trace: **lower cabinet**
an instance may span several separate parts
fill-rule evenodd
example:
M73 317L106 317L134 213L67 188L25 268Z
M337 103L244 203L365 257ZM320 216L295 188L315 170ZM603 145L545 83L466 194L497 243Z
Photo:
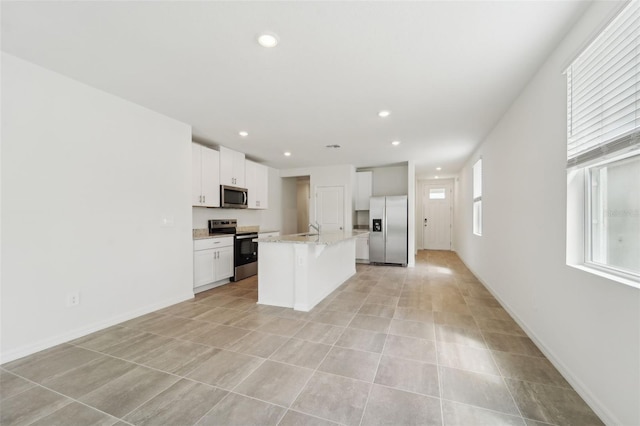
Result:
M234 270L234 260L233 237L223 237L198 240L194 240L194 288L205 286L232 277Z
M356 263L369 263L369 236L367 233L366 235L357 237L356 240Z

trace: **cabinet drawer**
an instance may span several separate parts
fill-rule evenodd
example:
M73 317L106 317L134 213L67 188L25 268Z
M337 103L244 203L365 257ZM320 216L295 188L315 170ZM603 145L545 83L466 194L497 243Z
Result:
M233 237L223 237L221 238L212 238L197 240L194 241L194 251L196 251L222 247L233 246Z

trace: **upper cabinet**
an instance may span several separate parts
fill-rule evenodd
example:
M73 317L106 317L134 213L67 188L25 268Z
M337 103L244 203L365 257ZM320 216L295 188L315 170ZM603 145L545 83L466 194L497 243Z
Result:
M355 210L369 210L370 199L372 194L373 171L365 171L356 173L357 187L357 194L355 202Z
M248 209L268 209L268 167L246 159L245 166L246 187L248 191Z
M219 153L212 149L202 146L198 144L192 143L192 206L215 207L220 207L219 174Z
M220 185L226 185L244 188L246 187L245 176L245 154L220 146L220 159L219 163L220 171L219 177L220 181Z

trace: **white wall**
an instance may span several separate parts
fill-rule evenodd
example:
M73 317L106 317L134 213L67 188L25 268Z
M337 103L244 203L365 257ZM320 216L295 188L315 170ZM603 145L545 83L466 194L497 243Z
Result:
M268 168L269 174L268 197L268 209L261 210L195 207L192 208L193 229L203 229L208 227L208 220L213 219L236 219L239 226L260 226L261 230L281 231L282 227L282 213L281 208L282 184L278 169Z
M6 54L2 54L2 237L1 308L2 328L1 359L5 362L127 319L192 297L192 250L190 197L191 185L191 128L187 125ZM66 307L67 294L79 290L81 304L73 307ZM174 223L163 228L164 218Z
M640 425L640 290L569 267L565 265L566 201L566 82L563 70L578 49L610 15L615 3L595 2L543 66L463 168L457 185L456 246L460 257L503 303L603 420L609 424ZM472 235L472 165L480 155L483 159L483 236Z

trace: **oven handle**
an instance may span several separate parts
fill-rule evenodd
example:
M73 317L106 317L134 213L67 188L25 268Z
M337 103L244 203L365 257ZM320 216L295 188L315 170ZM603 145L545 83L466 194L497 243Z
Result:
M249 234L251 235L240 236L236 236L236 239L240 240L240 239L257 238L258 238L258 235L256 234Z

